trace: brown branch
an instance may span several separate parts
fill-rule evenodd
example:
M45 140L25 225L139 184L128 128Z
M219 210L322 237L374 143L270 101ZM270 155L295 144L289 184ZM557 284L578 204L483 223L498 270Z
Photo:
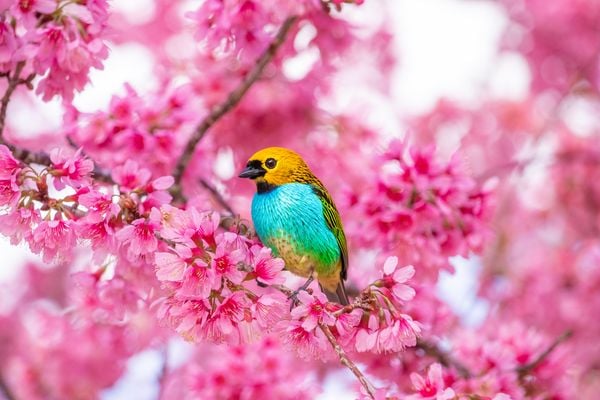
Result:
M2 377L1 375L0 377L0 394L3 395L6 400L16 400L16 398L12 393L10 389Z
M180 185L185 170L191 159L197 144L211 127L222 117L237 105L252 85L256 82L263 72L266 66L272 59L278 50L284 42L286 37L298 17L292 16L286 19L280 28L275 37L268 47L257 60L253 68L244 78L241 82L227 97L224 102L214 107L208 115L201 121L188 141L173 171L173 176L175 180L175 184L172 191L173 197L179 200L184 200L181 190Z
M0 145L2 142L2 135L4 131L8 104L13 93L17 87L21 82L20 74L25 66L25 61L22 61L17 64L13 75L11 78L10 74L7 74L8 81L8 85L6 90L1 100L0 104Z
M226 201L216 188L209 184L206 180L201 178L199 182L204 188L210 192L213 197L221 206L223 208L229 212L232 216L236 214L233 209L231 205Z
M158 398L159 400L164 397L165 389L166 384L169 373L169 368L168 363L169 359L168 344L163 347L161 351L162 361L162 365L160 373L158 377L159 391Z
M0 138L0 144L6 145L11 151L14 157L19 160L26 164L37 164L41 165L48 166L52 164L51 160L48 154L41 152L39 153L16 147L16 146L3 142Z
M464 378L469 378L473 376L473 375L469 369L461 363L452 358L447 352L441 349L436 345L430 342L420 339L417 343L416 347L424 351L426 355L430 356L436 359L441 364L445 367L453 367Z
M53 165L49 155L43 152L33 152L29 150L20 148L5 142L0 137L0 144L6 145L12 153L15 158L21 161L25 164L36 164L46 166ZM109 173L101 169L95 163L93 174L94 180L110 184L116 184Z
M349 369L353 373L364 388L371 399L375 398L374 388L364 375L347 355L341 346L337 341L328 326L322 323L319 323L319 327L325 335L332 346L337 355L341 363Z
M573 332L570 330L566 330L550 344L550 346L529 363L523 365L516 368L516 373L518 371L519 377L523 377L538 367L558 346L573 336Z
M8 86L0 102L0 145L6 145L10 150L15 158L26 164L35 164L49 166L52 164L51 160L48 154L43 152L35 152L25 149L19 148L6 142L2 136L5 127L5 123L8 106L11 97L18 85L24 84L31 90L31 83L35 76L34 72L23 79L19 77L25 65L24 61L18 63L12 76L8 73L5 75L8 79ZM95 166L93 174L95 179L104 183L115 184L110 174ZM66 140L73 146L74 144L69 136Z

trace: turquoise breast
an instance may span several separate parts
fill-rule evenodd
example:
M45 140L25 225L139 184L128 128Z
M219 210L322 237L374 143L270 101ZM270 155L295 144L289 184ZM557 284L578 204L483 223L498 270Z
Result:
M316 268L322 273L333 272L340 260L340 251L338 243L334 235L327 226L323 213L323 206L319 197L315 194L311 185L298 183L289 183L277 187L267 192L254 194L252 205L252 217L257 234L263 243L272 249L275 254L284 259L289 270L300 275L308 276L310 268Z

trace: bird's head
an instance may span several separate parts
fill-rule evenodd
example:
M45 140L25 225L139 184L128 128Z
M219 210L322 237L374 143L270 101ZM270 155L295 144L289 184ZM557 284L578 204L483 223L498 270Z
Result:
M270 147L261 150L252 155L248 161L245 168L239 175L239 177L252 179L256 181L259 192L266 191L272 188L288 183L301 182L307 177L312 175L308 167L302 158L295 151L280 147Z

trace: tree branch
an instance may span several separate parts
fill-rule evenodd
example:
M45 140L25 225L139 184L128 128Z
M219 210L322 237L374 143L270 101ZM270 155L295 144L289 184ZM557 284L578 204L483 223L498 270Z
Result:
M168 347L168 343L161 349L162 361L162 365L161 370L158 377L159 390L158 399L162 399L164 397L165 389L166 384L169 373L169 368L168 364L169 358Z
M237 105L249 89L257 80L260 77L266 66L272 59L285 40L286 36L297 19L297 16L291 16L286 19L280 28L275 37L268 47L257 60L255 65L251 71L247 74L241 82L227 97L224 102L214 107L208 115L201 121L188 141L173 171L173 176L175 180L175 184L172 192L174 199L180 200L184 200L180 185L185 170L191 159L197 144L211 127L222 117Z
M364 375L347 355L341 346L337 341L328 326L322 323L319 323L319 327L325 335L332 346L337 355L341 363L349 369L353 373L364 388L371 399L375 398L374 388Z
M0 374L0 394L3 395L6 400L16 400L16 398L12 393L10 389Z
M446 367L451 367L455 368L460 375L464 378L469 378L473 376L473 375L469 369L461 363L452 358L447 352L441 349L433 343L419 339L416 347L424 351L426 355L430 356L438 360L440 364Z
M21 82L20 74L25 66L25 61L22 61L17 64L13 75L11 78L10 74L7 74L8 84L7 88L1 100L0 105L0 143L2 143L2 135L4 131L8 104L12 95L16 88Z
M549 347L541 353L534 359L532 361L517 368L516 371L519 375L519 377L523 377L538 367L558 346L573 336L573 332L571 330L567 330L564 332L551 343Z
M217 202L226 210L232 215L236 215L232 207L223 197L217 190L216 188L209 184L206 180L201 178L199 182L205 189L209 191Z
M18 63L16 68L12 76L8 73L4 76L8 78L8 86L0 102L0 144L6 145L13 154L14 157L26 164L35 164L49 166L52 164L49 155L43 152L33 152L29 150L20 148L6 142L2 136L5 127L5 123L8 105L11 97L18 85L24 84L30 87L35 74L31 74L23 80L19 77L25 65L24 61ZM111 175L95 166L94 173L94 178L98 181L114 184ZM73 145L71 138L67 138L70 144Z
M7 143L0 138L0 144L6 145L12 153L15 158L21 161L25 164L35 164L47 166L53 165L49 155L43 152L33 152L26 149L19 148L13 145ZM109 184L116 184L112 178L111 174L99 168L94 161L94 167L93 176L95 180Z

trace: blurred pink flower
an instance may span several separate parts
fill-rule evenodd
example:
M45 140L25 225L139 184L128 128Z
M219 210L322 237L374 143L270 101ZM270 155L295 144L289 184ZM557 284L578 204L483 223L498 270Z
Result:
M32 236L28 238L31 250L35 253L42 253L44 262L49 263L57 259L65 258L65 256L72 252L76 242L76 237L72 225L69 221L57 219L51 220L43 220L35 229Z

